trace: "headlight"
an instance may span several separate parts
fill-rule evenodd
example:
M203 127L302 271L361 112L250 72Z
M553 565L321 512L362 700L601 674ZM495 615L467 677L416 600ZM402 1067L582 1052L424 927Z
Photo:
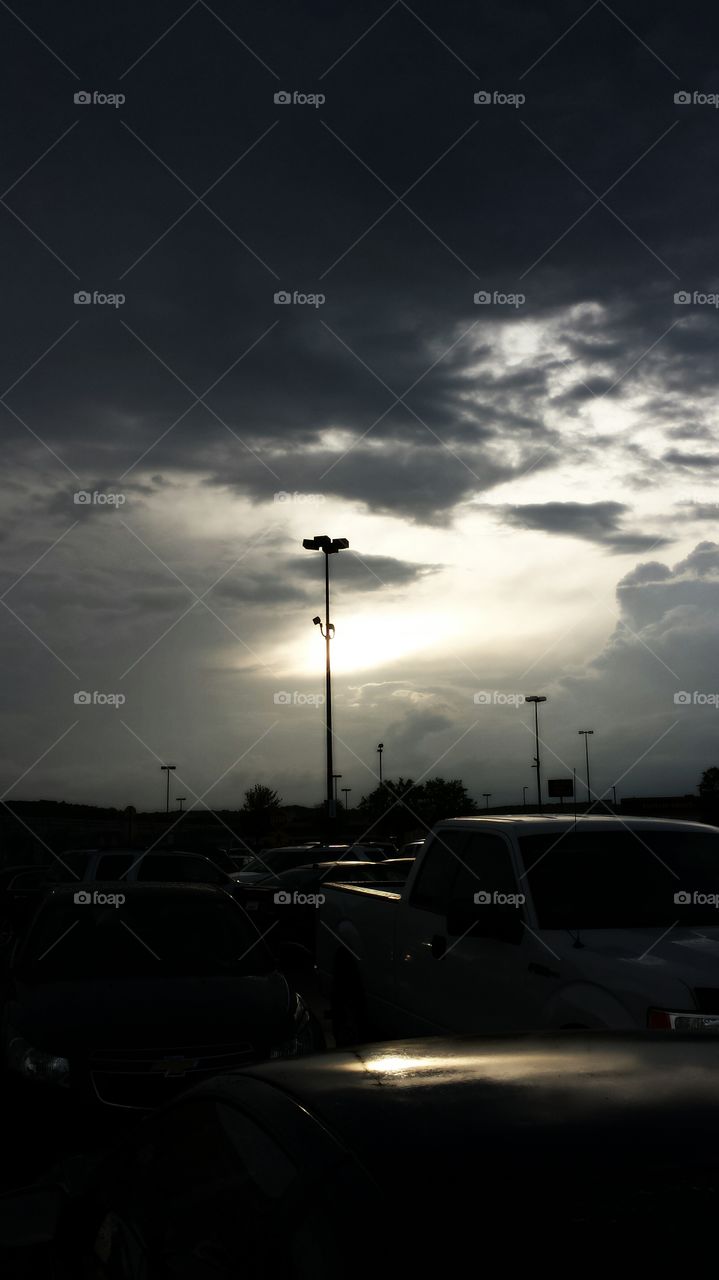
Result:
M70 1066L68 1059L38 1050L20 1036L12 1036L7 1042L7 1064L9 1069L28 1079L32 1079L42 1083L68 1087Z
M270 1055L271 1059L301 1056L314 1051L316 1047L312 1023L309 1012L300 997L295 995L294 1019L295 1027L293 1036L282 1045L271 1050Z
M704 1015L696 1013L678 1012L654 1008L648 1011L648 1028L653 1029L689 1033L707 1033L719 1034L719 1015Z

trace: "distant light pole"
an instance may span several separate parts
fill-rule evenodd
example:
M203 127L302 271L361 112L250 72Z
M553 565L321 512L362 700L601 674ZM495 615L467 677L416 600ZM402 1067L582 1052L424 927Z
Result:
M488 803L489 798L491 797L492 793L482 793L482 794L485 799L486 803L485 807L488 811L489 806Z
M334 793L335 809L338 801L337 788L337 781L344 776L338 773L333 773L332 777L334 782Z
M166 771L167 777L166 802L166 811L169 815L169 796L170 776L170 772L176 770L176 765L161 765L161 771Z
M351 788L346 787L341 789L345 799L344 803L345 811L348 812L349 808L347 796L351 792Z
M528 788L528 786L524 785L522 789L523 793L523 807L527 808L526 807L527 804L526 795Z
M613 797L613 802L615 807L617 806L616 787L616 785L612 785Z
M589 761L588 736L593 735L594 731L592 730L580 730L577 735L585 737L586 774L587 798L588 807L591 803L591 797L590 776Z
M177 797L178 802L180 811L182 814L183 810L183 805L186 799L186 797L182 796L184 797Z
M538 809L541 813L542 807L541 784L539 742L538 717L538 704L548 701L545 695L530 695L525 697L525 701L534 704L535 714L535 740L536 748L535 763L537 786L537 799Z
M384 743L379 743L377 747L377 751L379 758L379 780L381 786L383 778L382 767L382 759L384 747Z
M323 629L320 617L313 618L314 625L319 625L326 646L326 798L328 819L335 818L335 799L333 793L333 748L330 649L330 641L333 637L335 629L330 620L329 556L349 547L348 539L331 539L326 535L320 535L310 539L303 539L303 547L308 550L319 550L325 554L325 625Z

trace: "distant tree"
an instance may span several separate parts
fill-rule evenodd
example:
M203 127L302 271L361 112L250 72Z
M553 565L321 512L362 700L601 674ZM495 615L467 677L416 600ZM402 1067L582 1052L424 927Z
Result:
M399 828L404 827L431 826L442 819L449 817L463 816L477 812L477 806L469 796L463 783L459 779L451 780L435 778L418 785L410 779L400 778L396 781L388 780L361 799L358 808L364 819L384 825L383 819L386 813L388 823Z
M391 809L396 813L402 807L395 802L402 797L407 795L407 803L413 805L412 793L416 794L417 789L411 779L400 778L395 781L387 780L361 799L357 807L363 818L374 820L379 818Z
M462 781L458 779L446 780L438 777L426 781L422 786L418 804L418 812L429 827L446 818L465 816L477 812L477 805L470 797Z
M701 796L708 798L719 798L719 767L710 767L703 772L698 788Z
M268 834L278 813L281 803L281 798L275 790L262 784L256 784L245 792L244 801L242 811L245 816L245 824L249 835L256 840Z
M243 807L243 811L253 813L273 811L279 808L283 802L276 791L262 784L256 784L245 792Z

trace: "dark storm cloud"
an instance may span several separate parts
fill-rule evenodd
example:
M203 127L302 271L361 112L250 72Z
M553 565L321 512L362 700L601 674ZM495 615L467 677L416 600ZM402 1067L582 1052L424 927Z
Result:
M716 90L714 14L641 0L625 9L573 0L542 8L522 0L491 9L459 3L337 5L127 2L119 6L19 2L0 9L0 111L5 124L0 169L0 242L5 336L0 352L3 584L10 585L47 553L7 597L36 635L3 610L1 635L16 663L11 731L1 745L10 778L21 773L68 724L67 676L46 646L98 683L138 661L127 684L147 716L146 736L183 740L212 774L237 754L235 706L254 729L273 708L271 687L256 694L268 605L285 606L283 629L316 590L318 566L288 554L285 532L268 536L266 559L234 567L208 597L220 623L173 576L169 565L199 593L234 561L233 528L213 539L195 513L169 520L168 486L193 489L270 522L266 507L284 490L339 499L357 525L369 511L443 529L492 500L492 490L522 480L521 505L504 492L498 511L515 523L625 552L657 541L622 502L545 503L549 478L560 463L582 494L582 468L614 467L626 487L689 485L712 475L718 312L674 302L674 291L714 288L716 111L673 103L677 88ZM148 765L135 742L99 752L86 716L82 751L50 777L106 799L108 757L118 800ZM365 567L343 556L348 589L402 593L439 568L378 556ZM122 492L128 497L120 512L72 506L75 489ZM523 108L474 105L479 87L525 93ZM277 89L325 93L322 108L274 104ZM122 108L73 103L79 89L124 92ZM525 295L521 305L474 305L479 289ZM284 760L293 778L307 742L304 722ZM274 303L278 290L325 296L321 305ZM118 305L73 301L78 290L125 296ZM611 410L634 405L639 427L614 426ZM119 515L165 559L167 570L123 528ZM420 710L430 746L443 712ZM699 569L669 586L697 595ZM422 725L396 725L408 752ZM598 426L590 416L594 402L608 410Z
M687 502L678 504L679 517L688 521L708 521L719 522L719 503L710 503Z
M706 470L712 470L719 466L719 454L693 453L688 453L673 449L665 452L663 458L664 462L675 464L680 467L689 469Z
M635 533L622 530L621 524L629 509L625 504L612 501L590 503L564 502L552 502L504 507L499 509L506 523L520 529L531 529L562 536L572 536L597 543L616 553L629 553L638 552L649 547L665 545L670 540L660 535Z
M440 572L442 565L412 563L387 556L369 555L361 556L351 550L342 553L342 586L356 591L371 591L383 586L393 588L407 586ZM294 578L299 577L308 581L316 588L317 568L313 558L306 554L291 561L289 567Z
M218 3L217 16L198 4L167 33L179 15L167 5L148 10L132 2L108 22L84 4L75 5L79 27L48 3L34 6L31 24L77 73L77 81L7 14L8 62L4 93L23 121L6 155L7 181L13 183L65 127L76 127L11 193L15 211L77 273L78 281L8 213L7 252L15 325L1 362L12 407L77 474L124 472L150 447L151 466L214 472L231 434L201 405L172 425L216 381L205 401L230 429L245 492L266 495L264 477L236 436L272 465L273 450L315 446L323 431L337 428L385 443L383 457L366 454L352 484L337 467L322 480L324 491L387 508L381 489L389 476L404 512L424 520L513 474L500 468L468 483L468 472L442 484L442 503L428 502L423 447L433 447L422 424L402 407L382 417L398 394L448 445L459 450L476 434L526 424L538 444L554 442L546 420L548 363L504 369L496 338L504 325L550 317L579 298L602 301L612 312L565 330L576 362L607 365L564 392L565 403L605 392L672 322L675 273L709 287L700 259L703 169L686 161L688 140L697 159L710 154L714 122L698 109L677 119L671 70L678 23L641 4L631 16L639 41L601 4L551 49L578 15L558 11L541 19L522 3L488 25L463 5L413 12L401 3L388 13L314 15L282 4L272 15ZM680 388L711 389L714 319L690 313L648 360ZM122 73L123 109L75 108L71 95L83 79L116 83ZM278 85L318 79L328 101L321 110L273 105ZM479 278L483 288L522 289L528 299L520 314L472 305ZM520 88L526 107L478 109L471 98L479 83ZM126 294L122 308L73 307L74 290L111 287ZM53 469L53 458L8 414L11 443ZM697 20L681 39L700 83L706 34ZM273 306L277 288L325 293L323 307ZM593 201L582 180L599 193L631 168L607 199L618 217ZM41 363L42 377L24 370L75 321L79 323ZM398 194L429 169L405 201L384 216ZM230 167L201 205L182 183L198 195Z

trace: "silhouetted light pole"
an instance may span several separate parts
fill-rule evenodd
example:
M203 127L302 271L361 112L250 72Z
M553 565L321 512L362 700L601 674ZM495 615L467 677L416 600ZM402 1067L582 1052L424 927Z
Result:
M615 808L617 804L616 789L616 785L612 785L613 797L613 801Z
M337 773L333 774L334 787L334 791L335 809L337 804L338 799L337 790L337 780L341 779L343 775Z
M538 809L541 813L542 806L539 742L538 717L538 704L548 701L545 695L530 695L525 697L525 701L534 704L535 714L535 740L536 748L535 763L537 786L537 799Z
M586 776L587 796L587 804L590 805L591 801L590 773L589 764L588 736L593 735L594 731L592 730L580 730L577 735L585 737Z
M170 772L176 770L176 765L164 765L159 767L161 767L161 771L166 771L167 777L166 802L166 811L169 815L169 796L170 776Z
M379 778L380 786L382 783L383 776L382 769L382 759L384 747L384 743L379 743L377 747L377 751L379 758Z
M333 745L332 722L330 642L335 630L330 618L329 556L349 547L348 539L331 539L326 535L320 535L313 538L303 540L303 547L308 550L319 550L325 554L325 625L323 630L320 617L313 618L315 625L319 625L326 645L326 792L327 814L329 819L335 818L335 800L333 792Z
M488 807L489 809L488 801L492 794L493 793L482 793L484 798L485 798L486 804L485 806L488 811Z
M349 809L347 796L351 792L351 788L347 787L341 789L343 794L345 798L344 804L345 808L346 813Z
M177 797L177 799L179 806L180 812L183 812L183 805L186 799L186 797Z
M523 793L523 805L526 809L527 802L526 797L526 793L528 789L528 788L525 784L522 789Z

